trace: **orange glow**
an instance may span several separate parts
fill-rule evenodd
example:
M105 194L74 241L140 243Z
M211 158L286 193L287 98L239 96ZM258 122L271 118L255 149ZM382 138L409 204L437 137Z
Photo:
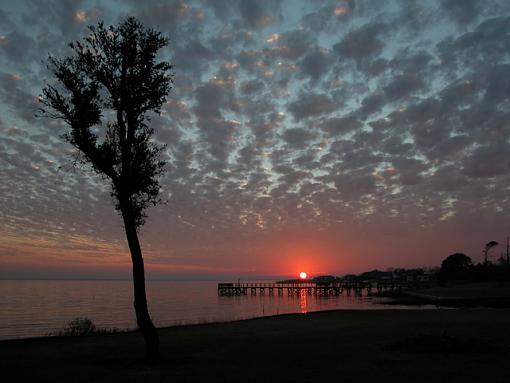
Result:
M300 305L301 313L305 314L306 312L307 314L307 292L305 289L301 289L300 294Z
M334 13L336 16L340 16L345 14L349 11L348 10L346 7L340 6L338 6L334 8Z
M300 272L299 277L302 279L306 279L307 277L307 273L305 272Z
M304 269L308 275L315 275L328 274L340 267L331 265L331 259L335 256L335 262L338 262L338 254L344 251L340 246L330 249L328 244L324 241L306 238L298 240L284 243L280 243L273 245L278 256L276 263L273 259L268 259L264 267L273 262L277 264L272 268L275 274L285 275L287 279L296 278ZM287 234L281 238L287 238L292 234ZM305 237L306 233L298 236Z

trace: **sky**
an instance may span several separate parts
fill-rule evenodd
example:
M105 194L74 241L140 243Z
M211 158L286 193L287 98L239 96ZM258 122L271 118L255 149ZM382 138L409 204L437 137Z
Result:
M3 0L0 7L0 278L127 278L130 274L130 259L120 218L109 195L109 185L87 168L74 166L75 150L60 138L67 128L63 123L38 116L38 98L44 85L53 81L45 63L49 55L60 57L71 54L67 44L86 36L88 25L117 23L129 16L137 16L147 27L157 28L171 40L159 57L173 63L174 85L160 115L151 116L157 142L166 143L167 170L161 181L163 205L148 209L149 218L140 233L148 279L253 278L295 275L302 270L313 276L321 274L341 275L375 269L433 267L451 253L463 252L479 263L485 243L494 239L502 244L490 251L495 259L504 251L510 220L510 2L475 0L310 0L123 1Z

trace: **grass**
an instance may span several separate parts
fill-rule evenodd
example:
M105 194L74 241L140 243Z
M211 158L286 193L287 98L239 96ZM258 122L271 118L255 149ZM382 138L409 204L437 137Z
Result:
M118 380L125 382L310 382L327 381L364 382L406 381L417 382L443 381L454 382L510 382L508 365L510 338L510 309L459 309L455 310L401 310L335 311L261 318L227 323L185 326L160 329L163 359L154 363L143 359L144 346L142 337L138 332L81 337L41 338L0 342L0 359L3 381L74 382L108 382Z
M50 336L57 336L61 337L68 336L86 336L117 333L122 331L126 333L126 330L122 330L115 328L99 328L95 325L91 319L86 317L82 318L78 317L70 321L60 330L55 331L48 334Z

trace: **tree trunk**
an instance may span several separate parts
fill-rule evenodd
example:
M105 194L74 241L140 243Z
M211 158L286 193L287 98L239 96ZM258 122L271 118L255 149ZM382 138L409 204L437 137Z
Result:
M160 355L159 337L156 329L149 315L146 296L145 286L144 263L135 223L130 212L123 209L122 212L127 239L131 255L132 264L134 295L134 305L137 321L138 328L145 339L147 356L152 359L157 359Z

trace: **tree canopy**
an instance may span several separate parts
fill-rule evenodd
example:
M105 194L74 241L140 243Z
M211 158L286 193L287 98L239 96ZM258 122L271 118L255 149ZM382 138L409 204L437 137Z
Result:
M144 28L137 19L130 17L118 25L106 27L101 21L97 26L89 26L90 33L84 40L69 44L74 55L63 58L49 57L49 67L58 81L56 85L49 84L44 88L42 101L48 108L43 111L52 117L64 120L72 129L63 137L84 155L84 160L92 165L95 171L111 180L112 194L118 202L116 208L120 210L122 204L127 205L138 227L144 223L146 207L159 203L160 184L158 179L164 170L165 162L160 158L165 146L156 144L151 138L154 131L148 124L151 112L159 113L172 84L171 65L166 61L157 62L157 52L169 42L159 31Z
M442 261L440 275L441 279L453 279L466 277L468 272L473 266L471 258L465 254L461 253L456 253L449 256Z

